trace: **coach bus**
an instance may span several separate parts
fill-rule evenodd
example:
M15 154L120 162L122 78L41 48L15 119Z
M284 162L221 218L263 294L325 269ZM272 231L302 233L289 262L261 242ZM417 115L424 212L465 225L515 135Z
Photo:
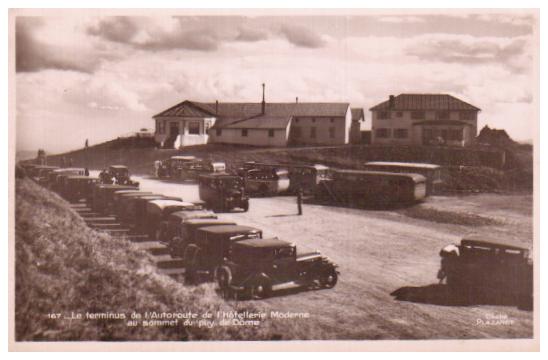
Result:
M402 173L414 173L422 175L426 178L426 191L428 195L432 194L435 190L436 186L442 182L441 173L441 168L439 165L424 163L398 162L389 162L376 161L365 163L365 170Z

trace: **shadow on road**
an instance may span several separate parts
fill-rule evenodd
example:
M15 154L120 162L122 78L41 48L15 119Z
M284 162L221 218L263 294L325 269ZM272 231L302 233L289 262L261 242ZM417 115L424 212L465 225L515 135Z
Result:
M427 304L449 306L495 305L516 306L520 309L525 310L532 310L532 304L516 295L507 292L497 291L485 291L466 289L452 289L443 284L432 284L427 286L417 287L408 286L399 288L391 293L395 300Z

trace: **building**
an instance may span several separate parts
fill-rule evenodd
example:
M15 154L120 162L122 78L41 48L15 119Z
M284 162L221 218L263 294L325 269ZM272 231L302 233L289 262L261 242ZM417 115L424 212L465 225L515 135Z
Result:
M186 100L154 116L156 124L155 138L164 148L178 148L189 145L216 143L282 147L290 145L337 145L348 144L351 138L352 114L349 103L303 103L296 101L292 103L265 103L263 94L263 101L259 103L226 103L222 102L206 103Z
M399 144L432 145L465 146L473 144L477 133L477 119L480 109L468 103L447 94L401 94L397 96L390 95L389 99L371 108L372 118L372 133L371 140L372 144Z
M365 122L365 118L363 108L351 108L351 113L352 119L350 133L350 143L355 144L359 144L363 142L362 138L361 129L361 125Z

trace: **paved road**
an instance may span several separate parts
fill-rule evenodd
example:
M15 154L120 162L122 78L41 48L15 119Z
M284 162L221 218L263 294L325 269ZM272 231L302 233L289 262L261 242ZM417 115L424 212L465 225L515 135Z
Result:
M310 318L302 321L311 322L318 330L314 338L345 339L437 339L460 338L520 338L533 336L533 312L518 309L515 305L472 305L454 302L455 297L448 295L444 287L436 285L436 275L439 265L438 250L445 245L456 241L469 232L492 233L511 235L517 242L532 244L531 196L519 196L484 194L465 197L433 197L421 206L459 213L475 214L496 219L500 224L476 227L439 223L409 217L402 211L374 211L305 204L303 216L298 216L295 197L258 198L250 200L250 212L222 214L220 217L263 229L265 236L276 236L297 243L299 251L319 250L340 265L341 276L336 288L327 290L287 292L266 300L252 302L256 307L268 310L310 313ZM197 185L190 183L173 183L137 176L143 190L178 196L189 201L198 200ZM492 316L506 317L512 324L500 325L481 325ZM391 294L396 290L404 301L396 300Z

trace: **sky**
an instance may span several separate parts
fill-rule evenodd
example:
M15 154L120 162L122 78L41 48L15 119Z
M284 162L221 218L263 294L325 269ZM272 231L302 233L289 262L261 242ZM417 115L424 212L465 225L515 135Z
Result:
M353 15L213 16L102 16L79 13L35 17L18 16L15 23L16 111L17 151L44 148L49 154L83 147L86 138L91 145L143 128L154 129L152 116L183 100L248 102L261 101L261 84L266 83L266 102L293 102L297 96L300 102L349 102L352 107L363 107L366 112L365 128L370 128L370 107L401 93L448 93L481 108L478 125L505 129L515 140L532 140L536 114L535 101L538 78L534 70L538 47L536 32L538 18L528 13L467 13L460 11L451 13L381 13Z

